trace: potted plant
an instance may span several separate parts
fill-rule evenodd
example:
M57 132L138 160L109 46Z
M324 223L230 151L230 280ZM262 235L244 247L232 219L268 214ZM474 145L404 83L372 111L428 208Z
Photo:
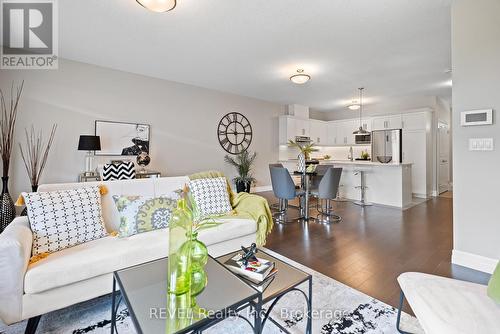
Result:
M227 155L225 157L225 162L233 166L237 169L238 176L233 179L236 186L237 192L250 192L251 185L255 180L251 172L254 161L256 158L257 154L255 151L252 155L247 149L234 157Z
M289 146L298 148L304 156L306 161L310 160L310 156L312 152L316 152L319 150L313 146L316 144L313 142L306 144L300 144L292 140L289 140Z

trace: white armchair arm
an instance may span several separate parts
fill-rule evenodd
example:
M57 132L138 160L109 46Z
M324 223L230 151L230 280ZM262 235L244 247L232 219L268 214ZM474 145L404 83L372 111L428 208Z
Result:
M32 234L27 217L17 217L0 235L0 319L7 324L9 324L20 321L22 316L22 297L24 293L24 278L31 255L32 241Z

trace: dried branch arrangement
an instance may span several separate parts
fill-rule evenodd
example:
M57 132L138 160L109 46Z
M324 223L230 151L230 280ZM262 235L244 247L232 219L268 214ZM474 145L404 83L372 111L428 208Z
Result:
M49 138L46 144L44 144L42 131L36 132L32 125L30 132L25 128L26 141L25 150L20 143L19 145L22 158L32 186L38 186L40 178L42 174L46 164L49 152L55 136L57 125L53 124Z
M14 134L16 121L19 102L23 91L24 81L17 89L16 95L14 97L14 83L11 87L10 102L6 102L3 91L0 89L0 109L1 114L0 125L0 153L3 164L3 177L7 177L9 173L10 160L12 152L12 148L14 140Z

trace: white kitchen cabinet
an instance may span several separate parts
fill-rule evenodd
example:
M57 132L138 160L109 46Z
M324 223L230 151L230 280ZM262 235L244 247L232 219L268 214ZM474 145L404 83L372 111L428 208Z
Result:
M316 144L320 146L324 146L328 144L327 127L327 123L322 121L314 120L310 120L310 137L312 141Z
M303 136L310 137L310 122L309 120L301 119L295 119L295 132L296 136Z
M339 127L337 122L329 122L327 125L327 141L328 145L333 146L338 145L338 137L337 139L338 129Z
M405 130L426 130L427 127L430 122L430 116L428 112L414 112L416 113L412 113L404 114L402 116L402 128Z
M296 123L294 118L285 116L281 116L279 119L279 143L282 144L287 144L289 140L294 140L296 135Z
M362 123L361 123L364 130L371 132L372 130L372 120L368 118L366 119L362 119Z
M353 132L359 127L359 123L358 123L354 120L350 119L352 120L341 121L337 123L338 128L337 129L337 145L353 145L355 142L355 140Z
M279 116L279 140L280 144L287 144L289 140L295 140L295 136L310 136L310 120L300 119L289 116Z
M386 115L388 116L384 116L376 117L372 118L372 130L398 129L403 127L402 126L402 116L400 115Z
M400 115L392 115L387 118L388 129L401 129L402 127L402 116Z

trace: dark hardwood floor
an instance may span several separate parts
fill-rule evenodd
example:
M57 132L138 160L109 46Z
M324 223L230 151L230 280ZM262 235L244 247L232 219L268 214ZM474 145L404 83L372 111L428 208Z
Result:
M364 209L349 202L334 203L335 211L344 219L338 224L324 225L313 222L282 225L275 224L273 231L268 238L266 247L356 289L396 307L398 306L399 289L396 279L402 272L417 271L451 277L463 275L464 271L451 264L452 238L452 198L439 197L427 201L404 211L398 209L376 206L368 207ZM272 193L261 193L271 203L277 202ZM298 212L291 209L290 214L298 217ZM312 216L317 214L316 210L311 210Z

